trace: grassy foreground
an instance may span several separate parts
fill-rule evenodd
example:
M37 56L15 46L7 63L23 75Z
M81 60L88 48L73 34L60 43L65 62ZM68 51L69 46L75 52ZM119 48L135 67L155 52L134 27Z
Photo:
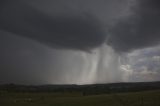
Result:
M128 93L110 94L100 95L84 96L80 93L76 92L70 93L14 93L0 92L0 106L160 106L160 90L156 90L154 91L150 91L138 92Z

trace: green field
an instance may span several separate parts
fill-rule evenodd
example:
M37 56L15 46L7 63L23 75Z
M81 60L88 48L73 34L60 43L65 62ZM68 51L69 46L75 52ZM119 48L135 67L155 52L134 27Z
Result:
M139 92L127 93L109 94L99 95L83 96L82 93L73 92L71 93L14 93L0 92L0 106L160 106L160 90L156 90L154 91L149 91Z

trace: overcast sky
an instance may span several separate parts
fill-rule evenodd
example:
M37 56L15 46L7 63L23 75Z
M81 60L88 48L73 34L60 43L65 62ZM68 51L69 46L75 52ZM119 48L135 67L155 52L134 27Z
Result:
M0 83L36 84L86 84L101 83L120 82L155 81L160 81L160 11L160 0L1 0L0 3L0 77Z

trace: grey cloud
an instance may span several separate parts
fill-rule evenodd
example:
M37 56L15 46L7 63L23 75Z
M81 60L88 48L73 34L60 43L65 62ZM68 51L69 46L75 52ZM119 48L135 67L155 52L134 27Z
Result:
M86 53L82 51L72 51L67 49L75 49L88 50L95 47L99 46L104 43L107 35L105 28L106 23L111 22L111 24L114 17L120 17L122 9L125 4L119 4L118 0L103 0L99 1L95 0L13 0L0 0L0 50L1 48L0 57L0 83L11 83L9 82L17 83L32 84L55 83L53 84L68 83L72 84L75 83L80 83L82 84L87 83L110 82L119 81L120 78L119 73L116 73L117 69L117 56L112 49L103 45L105 47L93 50L93 53ZM53 48L65 48L68 50L63 50L65 49L56 50ZM46 46L51 46L51 48ZM107 66L104 64L108 64Z
M114 48L118 51L125 52L123 51L128 51L136 49L143 48L156 45L160 43L160 30L159 32L160 26L160 1L158 0L138 0L134 1L136 2L131 8L131 15L125 18L120 20L110 31L110 36L108 39L108 43Z
M148 48L132 51L134 52L128 53L124 56L127 58L125 62L124 62L121 64L128 66L126 65L130 66L130 74L127 76L129 77L128 81L152 81L159 80L160 76L159 78L160 72L159 73L160 69L160 46L156 46L154 47ZM121 59L125 59L123 58L125 57L121 58Z
M22 0L14 0L16 1L7 0L6 2L2 3L2 6L0 12L1 17L0 18L0 28L3 30L13 33L17 34L17 35L32 39L43 43L49 46L51 46L55 48L66 48L86 50L94 48L101 45L101 44L105 42L106 35L104 30L102 29L104 28L98 20L94 16L89 13L83 12L75 13L69 12L71 13L59 14L49 14L39 10L39 9L34 8L29 2L26 2ZM64 6L59 5L62 7Z
M71 1L67 2L63 0L59 1L58 0L52 1L48 0L44 2L44 1L31 0L27 1L23 0L15 0L13 1L9 0L3 1L5 0L1 1L0 16L0 28L9 32L28 38L33 39L49 46L56 48L64 48L71 49L88 50L97 47L106 42L107 37L107 43L111 46L116 50L122 52L152 46L159 44L160 40L159 34L160 20L160 2L157 0L122 0L121 2L117 0L110 0L98 2L94 0L92 2L88 0L86 1ZM53 8L48 4L53 4Z
M140 77L146 76L146 73L157 73L157 75L152 75L154 80L160 79L158 58L160 49L151 47L150 49L146 49L136 52L136 49L152 46L158 44L160 40L159 35L159 28L160 24L159 19L160 17L159 1L149 0L94 0L0 0L0 50L1 48L0 57L0 82L30 83L72 83L70 84L77 83L101 83L122 81L142 81L147 80ZM71 49L88 50L97 47L106 42L106 38L110 46L105 45L93 50L93 53L86 53L82 51L66 50L67 49ZM129 56L127 55L129 50L135 50ZM126 52L119 55L117 52ZM119 66L124 69L122 73ZM59 50L53 48L64 48ZM130 80L128 76L132 75ZM134 1L133 4L129 1ZM108 33L108 29L111 29ZM152 56L155 60L152 60Z

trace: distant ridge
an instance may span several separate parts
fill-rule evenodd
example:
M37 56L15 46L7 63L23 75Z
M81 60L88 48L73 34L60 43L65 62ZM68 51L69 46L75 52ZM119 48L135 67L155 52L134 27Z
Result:
M53 85L47 84L49 85L28 85L10 84L4 84L0 85L0 91L11 92L81 92L86 95L98 94L111 93L129 92L133 92L149 90L156 90L160 89L160 81L155 81L157 82L121 82L117 83L101 84L88 84L84 85L68 84L63 84L59 85L57 84Z

